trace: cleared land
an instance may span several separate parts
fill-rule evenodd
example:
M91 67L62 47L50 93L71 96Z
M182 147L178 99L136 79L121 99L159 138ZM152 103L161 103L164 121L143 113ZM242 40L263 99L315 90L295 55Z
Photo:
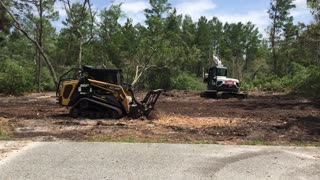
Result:
M151 115L150 119L139 119L135 120L124 118L118 120L110 119L90 119L82 118L74 119L68 116L68 109L57 105L54 93L46 93L34 94L18 97L0 95L0 139L42 141L109 141L142 142L197 143L242 144L251 144L320 145L320 99L297 97L299 96L257 92L249 92L249 99L242 100L234 99L211 99L201 98L198 91L168 91L161 95L155 109Z

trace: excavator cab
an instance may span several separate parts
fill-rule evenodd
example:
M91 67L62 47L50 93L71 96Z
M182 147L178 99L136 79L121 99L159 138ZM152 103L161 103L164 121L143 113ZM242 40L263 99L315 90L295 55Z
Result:
M216 67L211 67L209 70L209 74L207 84L208 90L226 91L229 92L238 92L240 91L239 82L237 79L227 78L227 68L222 66L214 66Z
M215 67L211 67L208 72L210 73L206 73L204 78L204 82L208 83L210 79L212 82L212 80L216 81L217 80L217 76L226 77L227 77L227 73L228 71L226 67L222 66L213 66Z
M81 68L73 68L61 76L56 93L59 104L64 106L71 107L70 114L73 117L84 116L88 116L91 118L98 118L102 117L119 118L126 115L134 118L138 118L142 116L148 116L150 112L154 107L156 102L162 91L162 89L150 91L144 99L143 101L138 101L135 96L132 86L128 85L124 86L121 69L114 69L96 68L89 66L84 66Z

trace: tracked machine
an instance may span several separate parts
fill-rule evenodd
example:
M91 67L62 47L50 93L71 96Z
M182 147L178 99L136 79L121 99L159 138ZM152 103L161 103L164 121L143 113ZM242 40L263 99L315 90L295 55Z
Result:
M227 68L223 66L220 60L215 56L213 56L213 61L215 65L215 66L209 68L208 73L205 74L204 80L207 84L207 90L201 93L200 95L201 97L216 98L221 98L225 99L230 98L238 98L243 99L248 97L248 94L244 92L240 92L240 86L239 81L238 79L228 78L227 76L227 72L228 72Z
M84 66L81 68L73 68L61 76L56 93L58 103L71 109L69 113L72 117L76 118L80 116L92 118L119 118L126 116L133 118L138 118L142 116L148 117L149 113L154 107L156 102L162 91L161 89L149 91L142 101L138 101L135 96L133 88L131 85L122 82L122 71L119 69L114 69L96 68L88 66Z

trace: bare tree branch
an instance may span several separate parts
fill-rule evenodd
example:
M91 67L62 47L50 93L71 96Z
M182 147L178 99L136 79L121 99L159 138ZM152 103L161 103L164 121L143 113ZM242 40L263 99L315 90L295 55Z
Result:
M91 21L90 30L90 35L89 39L85 42L83 43L85 44L90 43L94 36L93 35L94 19L94 18L96 14L97 13L93 13L92 10L92 3L91 5L90 0L86 0L88 4L88 7Z
M147 57L145 62L141 64L137 63L139 64L136 66L135 76L133 82L130 84L133 86L138 82L143 74L144 73L149 69L153 67L158 67L155 65L151 64L151 60L156 51L157 50L153 50L151 55L148 57Z

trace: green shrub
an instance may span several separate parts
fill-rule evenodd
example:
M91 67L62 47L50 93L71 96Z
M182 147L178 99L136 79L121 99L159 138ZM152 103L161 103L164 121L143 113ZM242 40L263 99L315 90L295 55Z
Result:
M0 92L8 94L19 95L23 94L25 92L29 92L33 90L34 88L32 82L32 72L29 72L26 68L19 65L13 61L7 60L5 62L0 65L2 65L1 69L0 88Z
M172 86L172 74L171 76L172 71L166 68L161 69L157 69L155 68L151 70L150 70L147 72L144 80L144 84L142 84L142 87L149 89L170 89Z
M254 83L249 81L242 81L241 83L240 81L240 86L241 90L246 90L244 91L253 90L255 88Z
M48 69L46 68L42 68L41 71L41 89L42 91L46 91L55 90L55 85Z
M265 78L252 81L253 82L246 82L241 84L244 89L249 88L250 88L249 90L254 88L258 88L259 90L268 91L285 91L284 81L282 81L282 79L276 76L272 75L270 76L266 76Z
M300 93L308 95L315 96L319 97L320 95L320 80L319 82L320 76L320 68L316 67L310 67L312 68L308 68L308 72L306 73L306 77L301 79L301 81L295 86L295 90Z
M9 133L7 133L4 131L0 129L0 140L8 140L10 138L8 134Z
M202 90L206 89L206 87L205 83L203 83L201 79L196 77L195 75L184 72L182 72L178 74L178 76L173 79L173 88L177 89L186 90L188 89L193 90Z
M244 81L242 84L242 88L250 90L256 87L260 90L274 91L283 92L295 92L308 95L315 96L319 96L320 83L319 78L320 80L320 68L314 67L308 67L308 68L296 63L292 63L290 66L290 71L287 75L282 77L278 77L274 75L267 76L261 79L259 79L249 82Z

